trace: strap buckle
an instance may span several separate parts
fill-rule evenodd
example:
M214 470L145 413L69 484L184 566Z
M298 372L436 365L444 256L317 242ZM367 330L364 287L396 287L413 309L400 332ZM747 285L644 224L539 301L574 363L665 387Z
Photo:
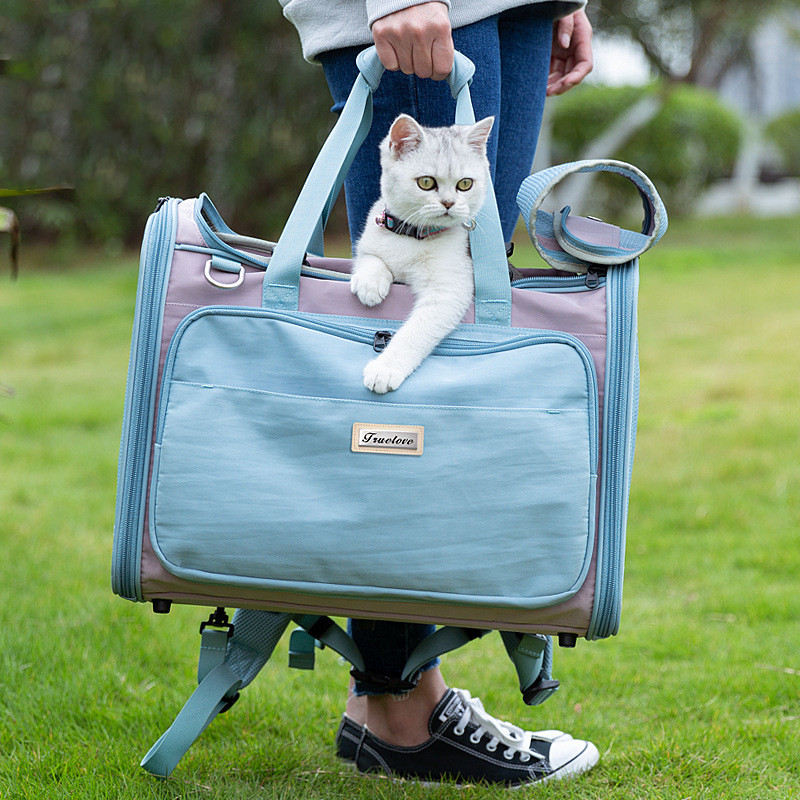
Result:
M383 674L366 672L353 668L350 673L353 678L357 681L370 684L375 687L390 694L400 694L409 692L416 688L418 684L418 676L407 679L395 677Z
M540 676L533 684L522 691L523 700L526 705L532 706L541 704L555 693L558 689L560 685L560 681L553 679L545 679Z
M223 698L225 705L220 709L218 713L221 714L225 713L239 700L240 696L240 692L238 690L234 695L228 698Z
M234 631L234 625L230 623L228 615L223 607L217 607L215 611L209 616L208 620L201 623L199 632L202 636L206 628L212 628L218 630L226 630L228 639L232 636Z

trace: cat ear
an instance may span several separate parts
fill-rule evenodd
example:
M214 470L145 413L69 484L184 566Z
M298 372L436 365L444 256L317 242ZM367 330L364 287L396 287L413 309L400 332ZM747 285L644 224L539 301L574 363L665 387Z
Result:
M389 151L395 158L399 158L407 153L416 149L422 141L423 133L421 126L410 116L402 113L394 122L391 127L388 138Z
M494 123L494 117L490 116L481 120L473 125L467 133L467 142L469 146L481 153L485 152L486 145Z

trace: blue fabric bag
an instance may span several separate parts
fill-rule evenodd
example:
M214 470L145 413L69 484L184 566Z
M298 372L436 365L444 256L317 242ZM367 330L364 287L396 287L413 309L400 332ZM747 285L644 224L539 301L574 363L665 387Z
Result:
M115 593L165 612L173 602L219 607L204 626L198 690L143 763L154 774L167 776L193 740L254 676L292 618L306 632L293 638L296 665L312 664L315 640L334 648L359 668L360 654L328 615L434 622L443 626L408 663L407 676L428 659L493 629L501 631L527 703L539 703L553 693L550 634L566 644L613 635L619 626L626 522L638 396L636 325L638 257L666 231L666 212L651 181L633 166L613 161L577 162L532 175L521 187L518 201L532 239L547 265L510 272L492 193L471 236L476 288L474 310L397 391L375 396L360 382L363 366L406 316L413 302L405 286L394 286L382 305L367 310L348 291L349 261L322 256L321 234L348 167L370 124L372 95L383 71L372 48L359 58L361 73L276 245L233 233L207 198L162 200L148 224L144 239L122 436L112 572ZM645 209L642 232L626 231L591 218L545 210L545 201L571 173L613 172L633 182ZM473 121L468 87L474 67L459 54L449 80L457 105L457 124ZM238 608L232 627L222 608Z

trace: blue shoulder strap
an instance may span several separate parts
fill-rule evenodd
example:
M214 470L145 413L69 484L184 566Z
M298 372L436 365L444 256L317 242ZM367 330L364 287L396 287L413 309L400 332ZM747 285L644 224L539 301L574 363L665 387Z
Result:
M624 162L607 159L581 161L555 166L533 174L524 180L518 193L517 201L533 244L544 260L554 268L584 274L592 267L622 264L632 261L655 244L666 232L668 221L665 207L652 181L637 168ZM643 204L644 216L641 232L622 229L593 218L572 215L570 207L566 206L556 213L546 212L542 207L545 200L560 182L572 175L593 172L607 172L619 174L632 182L638 191Z

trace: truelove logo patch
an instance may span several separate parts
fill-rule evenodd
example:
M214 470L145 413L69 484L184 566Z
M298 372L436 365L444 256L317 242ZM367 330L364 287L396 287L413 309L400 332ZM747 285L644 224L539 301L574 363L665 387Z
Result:
M420 456L423 452L424 426L409 426L362 423L354 423L352 434L351 451L359 452Z

